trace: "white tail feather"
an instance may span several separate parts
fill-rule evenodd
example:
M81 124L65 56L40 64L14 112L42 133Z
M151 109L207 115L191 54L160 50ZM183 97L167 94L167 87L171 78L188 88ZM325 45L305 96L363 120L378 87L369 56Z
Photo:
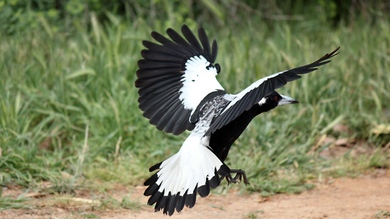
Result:
M161 163L159 172L157 173L158 179L155 184L159 185L159 192L164 193L164 196L168 195L170 191L171 195L180 193L182 196L187 190L187 194L192 194L195 188L206 184L206 179L210 180L215 174L215 170L218 170L223 164L213 152L204 143L209 141L204 142L201 136L191 134L183 144L179 152L169 158Z

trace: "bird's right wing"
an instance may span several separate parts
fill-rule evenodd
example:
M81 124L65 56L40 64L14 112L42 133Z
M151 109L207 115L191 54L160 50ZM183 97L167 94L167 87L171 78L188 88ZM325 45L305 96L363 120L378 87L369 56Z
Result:
M332 57L338 54L339 47L330 53L325 55L313 63L277 73L263 78L255 82L245 89L239 93L235 95L231 95L230 97L232 100L226 107L219 117L216 118L211 125L206 135L212 134L217 130L228 124L235 119L245 111L249 110L254 104L256 104L264 97L275 91L275 89L279 88L283 86L288 82L299 79L301 74L305 74L317 70L317 67L321 66L330 62Z

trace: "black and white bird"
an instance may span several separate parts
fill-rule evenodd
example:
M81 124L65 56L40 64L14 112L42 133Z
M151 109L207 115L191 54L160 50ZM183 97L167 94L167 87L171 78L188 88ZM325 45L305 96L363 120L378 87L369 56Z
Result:
M243 180L245 184L249 183L244 171L237 169L230 169L224 162L233 143L241 134L255 116L281 105L299 103L295 99L278 93L274 90L283 86L288 82L298 79L304 74L314 71L320 66L330 62L330 58L337 54L338 48L332 52L325 55L313 63L292 69L283 71L258 80L242 91L237 94L228 94L215 78L221 71L220 65L215 63L217 55L217 44L214 39L211 45L203 28L198 29L198 39L187 26L183 25L181 29L182 36L171 28L166 31L170 39L156 32L150 34L158 43L143 40L143 44L147 49L141 51L142 59L138 61L137 79L135 85L139 90L139 106L146 118L160 130L178 135L187 130L192 130L178 152L166 160L151 167L150 172L159 170L143 183L147 188L143 194L149 196L148 205L155 205L155 211L163 210L164 214L172 215L175 211L179 212L186 206L191 208L195 205L197 193L202 197L206 197L212 188L219 186L222 179L226 178L228 182L237 182Z

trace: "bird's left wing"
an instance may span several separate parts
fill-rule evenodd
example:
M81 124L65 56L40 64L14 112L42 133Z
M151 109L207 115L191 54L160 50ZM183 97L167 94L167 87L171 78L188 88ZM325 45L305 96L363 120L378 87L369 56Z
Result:
M141 52L143 59L138 62L137 79L135 83L136 87L139 88L139 106L146 118L150 119L150 123L155 125L159 130L163 130L177 135L186 130L192 130L196 121L191 117L201 101L209 94L215 91L224 90L215 77L219 73L220 69L218 64L213 65L217 55L217 44L214 39L211 46L209 40L203 28L199 28L198 35L200 42L185 24L181 28L184 38L172 29L167 29L169 39L156 32L152 32L152 37L161 44L157 44L149 41L143 41L143 44L147 49Z
M317 67L329 63L331 58L336 55L339 48L330 53L325 55L313 63L277 73L261 79L255 82L245 89L239 93L235 95L231 95L230 97L232 100L226 107L219 117L216 118L211 125L206 135L213 133L235 119L245 111L249 110L252 106L260 101L264 97L265 97L274 91L274 90L283 86L288 82L299 79L301 74L305 74L317 70Z

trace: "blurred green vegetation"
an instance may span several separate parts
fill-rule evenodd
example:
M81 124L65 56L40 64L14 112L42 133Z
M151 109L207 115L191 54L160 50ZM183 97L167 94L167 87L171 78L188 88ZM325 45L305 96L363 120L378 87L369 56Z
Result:
M174 22L182 23L192 19L198 23L208 22L220 27L233 23L239 25L244 21L252 17L257 17L253 22L264 22L272 25L274 21L285 21L298 22L315 19L320 22L335 25L342 23L354 23L357 18L363 18L368 22L375 22L378 18L382 18L390 12L390 7L387 0L368 1L362 0L297 0L293 1L273 0L256 1L252 0L202 0L198 1L186 0L175 0L171 1L153 0L149 1L131 0L112 1L108 0L88 0L84 1L72 0L0 0L0 31L10 34L32 28L39 28L42 22L49 22L57 28L69 30L76 24L82 25L91 24L90 18L92 14L98 18L100 22L110 22L114 16L118 19L133 21L141 18L151 25L157 22Z
M278 91L300 100L298 105L282 107L256 118L233 147L226 163L233 168L241 168L247 171L251 182L250 191L260 191L265 195L281 192L298 192L312 187L306 182L326 176L355 174L375 168L389 168L389 130L390 122L390 38L389 5L386 1L261 1L216 0L188 1L118 1L98 0L78 1L72 0L14 1L0 0L0 164L0 186L15 184L37 189L42 181L49 181L53 186L51 191L70 193L87 182L108 182L103 189L109 189L113 181L128 185L140 185L150 174L147 170L152 165L177 152L188 133L176 136L160 132L143 117L137 102L138 95L134 82L143 39L151 40L150 33L153 29L162 32L169 27L177 29L185 22L194 30L203 25L211 39L216 39L219 47L217 62L223 67L218 79L228 92L238 92L259 78L286 69L309 63L341 45L340 54L329 64L295 82L289 84ZM321 153L331 149L332 145L321 140L331 137L335 139L344 138L357 147L367 148L375 153L364 153L356 157L349 153L336 159L325 158Z

